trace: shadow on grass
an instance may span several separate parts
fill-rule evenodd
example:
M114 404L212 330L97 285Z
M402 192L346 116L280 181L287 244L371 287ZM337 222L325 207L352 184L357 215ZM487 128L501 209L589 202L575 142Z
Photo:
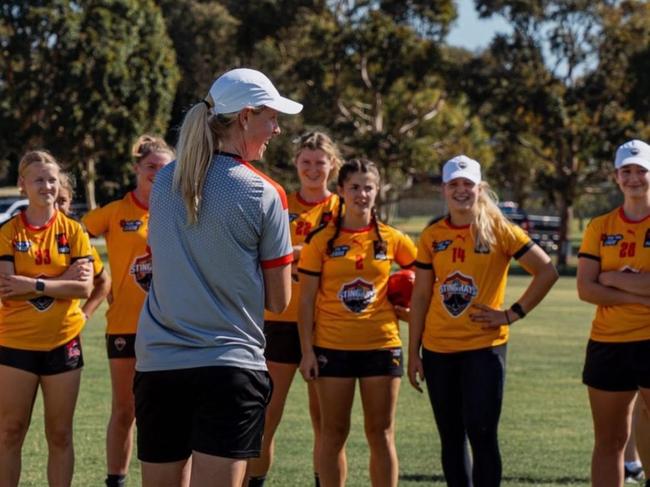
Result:
M557 477L553 478L549 477L532 477L510 476L505 476L501 479L506 482L515 482L534 485L542 485L547 484L556 485L582 483L588 483L590 479L583 477L572 477L568 476L564 477ZM417 482L444 482L445 480L443 475L439 474L432 475L418 474L401 474L399 480Z

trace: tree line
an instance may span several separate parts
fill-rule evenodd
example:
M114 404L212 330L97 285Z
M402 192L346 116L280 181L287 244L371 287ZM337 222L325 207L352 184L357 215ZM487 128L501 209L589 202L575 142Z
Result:
M291 163L292 137L309 128L324 128L339 142L346 157L363 154L379 163L383 177L382 202L394 202L417 174L438 174L443 160L464 151L485 165L490 182L524 205L533 193L542 194L562 217L562 240L566 246L570 218L577 203L601 201L616 145L631 137L650 139L650 3L642 0L474 0L480 17L502 17L510 27L509 33L497 35L481 53L450 46L445 39L458 13L454 0L183 0L31 0L27 2L2 1L0 9L0 183L15 184L18 157L29 148L46 147L70 167L89 206L121 195L129 185L131 170L130 144L143 132L161 133L173 144L185 110L204 97L212 79L227 69L242 66L256 67L269 75L281 91L306 104L302 116L283 121L284 135L269 148L263 166L272 176L290 185L294 178Z

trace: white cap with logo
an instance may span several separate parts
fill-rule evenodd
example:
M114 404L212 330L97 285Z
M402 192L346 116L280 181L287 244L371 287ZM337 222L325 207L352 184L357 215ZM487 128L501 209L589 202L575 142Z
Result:
M442 179L444 184L454 179L461 178L465 178L477 184L481 182L481 171L480 164L476 161L464 155L460 155L448 160L444 165Z
M643 141L635 139L627 142L618 147L615 157L615 168L618 169L624 166L632 164L636 164L650 171L650 146Z
M256 70L245 68L239 68L227 72L214 81L209 92L214 104L210 111L216 114L226 114L235 113L247 107L256 107L265 106L285 114L297 114L302 110L303 105L280 95L278 91L266 75Z

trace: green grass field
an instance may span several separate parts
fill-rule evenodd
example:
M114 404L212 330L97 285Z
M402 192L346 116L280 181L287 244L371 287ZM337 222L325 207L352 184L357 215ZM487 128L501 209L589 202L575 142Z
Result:
M500 428L505 486L554 486L587 485L592 437L590 415L585 389L580 382L581 367L593 308L577 300L574 278L561 278L544 303L528 317L514 326L509 350L505 401ZM82 487L103 485L105 428L110 408L110 392L103 338L103 317L97 314L86 327L83 344L86 364L75 422L76 465L74 485ZM444 485L439 458L439 446L428 399L416 392L404 379L398 407L397 445L400 462L400 486ZM298 376L289 396L285 417L277 435L276 462L267 482L269 486L313 486L311 462L311 437L306 401L306 386ZM35 407L32 426L25 443L23 454L23 471L20 486L46 486L45 467L47 449L43 435L41 399ZM366 448L358 396L353 413L352 431L348 442L349 486L369 486ZM525 277L513 276L510 280L507 304L519 295L528 281ZM138 464L134 461L131 471L130 487L140 486ZM406 340L407 331L404 325L403 332Z

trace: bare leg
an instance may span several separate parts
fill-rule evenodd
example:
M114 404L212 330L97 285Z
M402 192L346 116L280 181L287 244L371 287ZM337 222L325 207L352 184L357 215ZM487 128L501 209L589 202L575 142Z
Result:
M135 411L133 391L133 381L135 373L135 359L127 358L109 359L112 390L112 399L111 414L107 429L106 449L107 461L107 474L127 475L133 446L133 434L135 423Z
M313 381L308 383L308 388L309 410L314 437L313 444L313 466L314 472L317 476L320 471L319 465L320 449L321 427L321 416L316 387ZM345 456L345 452L343 452L343 456Z
M162 463L155 463L141 462L142 483L142 487L189 487L189 483L191 464L191 459L176 462Z
M640 391L640 396L637 400L637 420L635 424L636 442L637 449L640 460L644 469L646 479L650 479L650 417L648 404L650 404L650 389L641 388Z
M630 432L632 405L636 392L632 391L620 392L614 392L604 391L589 387L589 398L591 406L595 437L591 471L592 487L611 487L622 486L624 481L623 460L624 449Z
M253 458L249 460L246 474L246 478L255 477L262 477L267 474L273 462L274 442L274 436L281 420L288 393L297 369L297 365L293 364L287 364L268 361L267 364L269 374L273 382L273 391L271 400L266 410L264 434L262 444L262 450L259 458Z
M316 387L318 394L321 414L320 471L320 482L323 487L341 487L345 485L347 474L347 465L344 448L349 432L351 411L354 395L356 378L331 378L317 378Z
M16 487L19 482L21 467L21 449L29 426L33 404L38 387L39 377L32 373L15 368L0 365L0 391L4 391L0 395L0 487ZM11 391L10 395L6 391Z
M360 379L360 387L364 413L364 422L366 435L370 449L370 471L371 483L373 487L397 487L399 474L398 461L395 445L394 428L398 394L401 381L399 377L381 376Z
M48 445L48 479L50 487L69 487L72 481L74 466L73 431L73 417L79 390L81 374L81 368L55 375L41 376L41 385L43 396L45 419L45 433Z
M236 459L212 456L197 452L193 452L190 487L239 487L242 483L245 477L247 460L243 459Z

